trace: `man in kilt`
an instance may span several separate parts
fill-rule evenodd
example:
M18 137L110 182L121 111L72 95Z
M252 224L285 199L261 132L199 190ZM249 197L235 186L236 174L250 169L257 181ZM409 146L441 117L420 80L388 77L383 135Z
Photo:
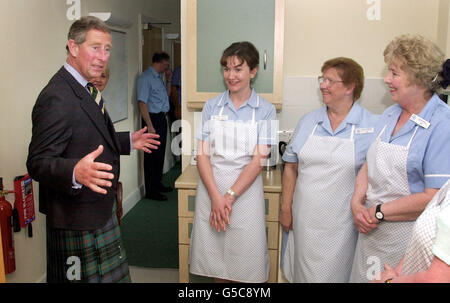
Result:
M120 170L120 155L128 155L135 148L149 153L159 145L156 134L146 133L146 127L132 134L128 132L116 132L105 106L101 93L88 81L100 76L106 67L109 59L112 45L110 29L97 17L83 17L73 23L68 34L66 62L50 80L38 97L32 113L33 128L27 163L28 172L39 184L39 210L46 215L47 227L47 282L130 282L130 278L127 259L121 240L120 228L116 214L116 204L115 200Z

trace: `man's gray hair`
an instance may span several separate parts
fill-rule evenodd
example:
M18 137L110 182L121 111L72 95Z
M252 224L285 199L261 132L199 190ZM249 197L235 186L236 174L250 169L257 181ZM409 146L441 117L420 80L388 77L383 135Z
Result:
M77 45L81 44L86 41L86 36L88 31L93 29L101 31L107 33L111 33L111 32L107 25L103 21L98 18L94 16L84 16L77 20L71 25L68 35L68 40L73 39ZM66 49L68 52L68 47L66 44Z

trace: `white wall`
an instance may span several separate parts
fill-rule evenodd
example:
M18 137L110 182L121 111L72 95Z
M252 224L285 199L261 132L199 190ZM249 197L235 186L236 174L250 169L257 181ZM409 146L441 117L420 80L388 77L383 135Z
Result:
M294 129L299 119L305 114L321 106L321 99L316 77L321 74L320 70L323 63L330 58L341 56L349 57L357 61L364 69L366 81L360 100L360 104L375 113L382 113L385 108L392 104L388 91L383 82L385 71L383 52L388 43L396 36L407 33L420 34L437 43L445 51L448 34L448 19L449 13L448 0L379 0L379 20L369 20L366 13L374 8L376 1L354 0L342 0L338 1L324 0L287 0L286 5L283 110L277 115L280 122L280 129Z
M4 180L5 187L9 189L13 187L13 177L26 173L26 161L31 134L31 112L37 96L53 74L62 66L66 58L65 47L69 28L73 21L66 20L66 12L69 7L64 0L1 0L0 5L0 35L2 39L2 46L0 50L0 61L2 69L0 80L0 110L1 114L0 125L0 175ZM128 90L128 118L115 124L116 130L137 130L140 125L140 119L135 100L136 80L138 76L139 65L138 38L139 32L137 22L139 13L172 22L165 32L179 32L179 21L180 17L179 0L81 0L81 16L91 12L112 12L124 19L131 20L133 25L129 28L120 30L127 32ZM16 272L7 275L7 282L30 282L45 281L46 263L45 240L45 216L38 213L36 220L33 224L34 238L28 238L25 230L14 234L16 253ZM134 152L130 157L121 156L121 180L124 186L124 200L135 200L140 198L139 190L143 182L143 174L141 168L141 152ZM35 182L35 207L38 208L38 186ZM6 197L10 202L14 202L14 195Z
M437 42L439 47L446 53L447 57L450 57L450 0L440 0L439 5L438 21L437 28L438 33Z
M285 75L317 75L323 62L331 57L344 56L351 57L363 66L367 77L382 77L384 66L382 53L388 42L398 35L408 33L420 33L436 42L437 36L437 29L439 0L377 0L380 4L380 21L370 21L367 17L367 11L374 5L365 0L286 0L285 37Z

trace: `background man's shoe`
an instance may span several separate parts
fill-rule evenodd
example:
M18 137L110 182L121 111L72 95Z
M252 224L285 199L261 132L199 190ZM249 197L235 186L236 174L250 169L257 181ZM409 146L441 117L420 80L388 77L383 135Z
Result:
M160 201L164 201L168 199L167 196L164 195L160 193L156 192L149 192L151 193L147 193L145 197L148 199Z
M162 185L158 187L158 190L163 193L172 192L173 190L173 188L169 186L167 186L167 187Z

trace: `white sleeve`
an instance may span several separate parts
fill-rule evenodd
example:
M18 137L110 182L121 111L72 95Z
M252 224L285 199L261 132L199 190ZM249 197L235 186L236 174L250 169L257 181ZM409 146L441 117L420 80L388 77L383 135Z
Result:
M446 263L446 264L450 265L450 206L448 206L438 215L437 222L437 229L435 241L433 247L433 254ZM448 193L446 199L450 199L450 195Z

